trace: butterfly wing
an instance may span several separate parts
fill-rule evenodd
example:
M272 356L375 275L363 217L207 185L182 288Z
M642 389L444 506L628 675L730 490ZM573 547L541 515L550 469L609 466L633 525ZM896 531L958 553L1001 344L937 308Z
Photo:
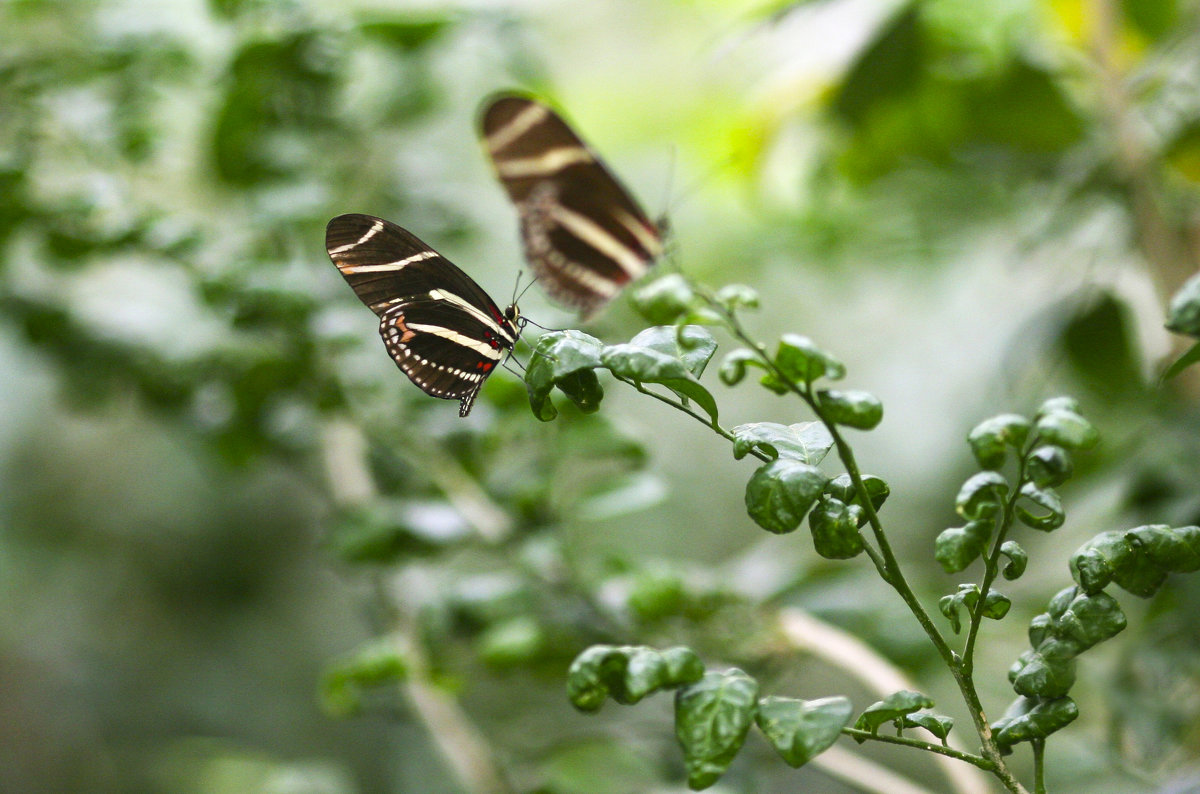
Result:
M579 309L585 317L595 313L631 281L645 273L663 249L660 231L605 165L554 111L527 96L502 95L487 103L481 118L482 136L499 178L519 212L526 256L534 272L552 298Z
M426 393L439 398L461 400L460 416L467 416L484 381L516 343L518 331L483 290L470 277L408 231L385 220L365 215L352 214L335 217L327 226L326 242L329 256L360 299L380 317L380 333L391 357L408 377Z

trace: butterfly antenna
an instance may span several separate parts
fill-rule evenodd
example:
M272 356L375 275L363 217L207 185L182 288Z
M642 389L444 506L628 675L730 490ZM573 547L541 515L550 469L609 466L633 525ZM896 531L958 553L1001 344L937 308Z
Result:
M522 316L522 320L544 331L551 332L562 332L568 330L564 328L551 328L540 324L526 317Z

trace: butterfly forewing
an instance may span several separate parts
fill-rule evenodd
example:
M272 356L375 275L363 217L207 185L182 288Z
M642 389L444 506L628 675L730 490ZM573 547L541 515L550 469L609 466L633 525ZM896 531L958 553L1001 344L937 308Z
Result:
M519 213L526 256L536 276L553 298L579 309L585 317L603 307L625 285L645 272L662 250L661 233L602 162L555 112L528 97L505 95L488 102L482 116L482 134L497 173Z
M327 251L358 297L381 318L380 332L390 356L417 386L434 397L461 400L460 416L467 416L482 384L516 342L518 330L494 302L469 276L405 229L373 216L352 214L336 217L327 225Z

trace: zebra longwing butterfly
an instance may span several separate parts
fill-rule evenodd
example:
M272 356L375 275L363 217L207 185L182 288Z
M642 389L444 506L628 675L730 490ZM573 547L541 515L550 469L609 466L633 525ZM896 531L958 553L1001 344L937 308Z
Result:
M464 272L404 228L379 218L360 214L344 214L330 220L326 232L327 253L360 299L381 318L379 331L389 354L409 379L430 396L461 400L459 416L467 416L483 383L514 346L524 324L515 303L502 312L481 287Z
M525 254L535 275L552 298L578 309L585 319L597 312L627 284L645 273L663 249L661 232L593 151L569 127L564 120L547 106L524 96L505 94L487 101L481 116L481 134L498 176L518 210Z

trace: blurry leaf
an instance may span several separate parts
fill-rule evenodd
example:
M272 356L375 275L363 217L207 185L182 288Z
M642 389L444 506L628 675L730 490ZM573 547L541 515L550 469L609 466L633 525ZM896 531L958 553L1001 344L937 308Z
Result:
M675 709L676 736L683 750L688 773L688 786L696 791L714 784L728 768L742 746L757 709L758 683L739 669L734 668L722 673L708 672L697 682L680 689L676 694Z
M1045 441L1072 450L1083 450L1093 448L1099 441L1099 434L1091 424L1074 411L1055 408L1051 410L1040 410L1035 424L1037 434Z
M1171 300L1166 326L1168 330L1200 339L1200 273L1188 279ZM1200 145L1200 128L1198 128L1198 145Z
M689 648L679 647L659 651L643 646L620 646L598 645L589 648L577 656L568 670L567 689L569 699L577 709L587 712L598 711L608 697L621 704L630 705L661 688L673 688L700 680L705 667Z
M777 534L783 534L795 530L813 505L825 485L826 477L815 467L787 457L781 457L758 468L747 483L745 499L748 514L764 529Z
M858 56L832 98L831 109L834 114L856 126L865 123L872 110L880 104L903 100L915 90L921 81L923 64L926 53L919 21L918 4L909 2L901 5L894 17L877 31L873 40Z
M375 39L391 47L404 51L413 51L426 46L441 37L453 24L449 17L418 19L389 18L385 19L373 19L365 17L359 21L359 28L365 37Z
M714 296L715 300L731 313L741 308L757 308L759 304L759 295L755 290L748 286L741 284L729 284L720 288Z
M1073 471L1073 465L1069 453L1061 447L1049 444L1038 446L1032 451L1027 460L1027 474L1037 487L1056 487L1062 484L1069 478Z
M787 763L794 768L800 767L832 746L852 717L852 705L847 697L832 697L809 701L773 696L759 700L755 721L759 728Z
M1178 376L1183 370L1200 362L1200 343L1197 343L1172 363L1164 372L1160 380L1164 382L1170 380Z
M323 673L321 685L321 701L326 712L334 716L347 716L357 713L361 707L361 690L402 682L406 678L408 665L401 656L393 639L384 637L370 640L344 659L333 664Z
M493 667L513 667L527 664L539 655L547 641L545 631L533 617L526 615L519 615L494 624L478 637L476 645L480 660Z
M591 492L575 506L573 513L579 519L593 521L605 520L646 510L663 502L667 494L667 488L660 476L649 472L633 472L606 482L603 490Z
M868 731L873 734L877 733L879 727L885 723L897 720L922 709L933 708L934 702L919 692L903 690L892 694L866 708L853 725L856 729Z
M615 739L595 739L556 748L541 766L546 779L546 790L555 794L628 794L635 791L648 791L659 778L658 766L643 755L636 743Z
M1178 19L1178 7L1177 0L1122 0L1119 7L1128 22L1145 36L1153 40L1159 39L1171 32Z
M684 604L686 595L682 578L678 573L662 570L641 570L636 576L626 604L641 621L655 621L671 615L679 614Z
M740 382L745 376L747 366L765 367L755 352L745 348L740 348L729 353L724 357L718 374L721 381L728 386L733 386Z
M1074 371L1092 391L1111 399L1138 389L1143 381L1138 342L1130 311L1126 305L1108 292L1104 292L1085 306L1074 310L1069 321L1062 330L1060 342Z
M649 322L661 325L672 325L679 316L687 312L695 302L695 295L690 285L684 277L676 272L661 277L635 290L632 295L633 307Z
M731 431L735 438L733 452L735 458L740 460L756 448L774 458L785 458L814 465L820 464L833 444L833 440L824 426L817 422L798 423L788 426L771 422L757 422L735 426Z
M452 545L466 541L473 536L471 529L458 513L448 506L440 504L392 504L377 502L370 506L346 512L331 537L332 542L341 557L350 562L394 563L408 558L432 555Z

